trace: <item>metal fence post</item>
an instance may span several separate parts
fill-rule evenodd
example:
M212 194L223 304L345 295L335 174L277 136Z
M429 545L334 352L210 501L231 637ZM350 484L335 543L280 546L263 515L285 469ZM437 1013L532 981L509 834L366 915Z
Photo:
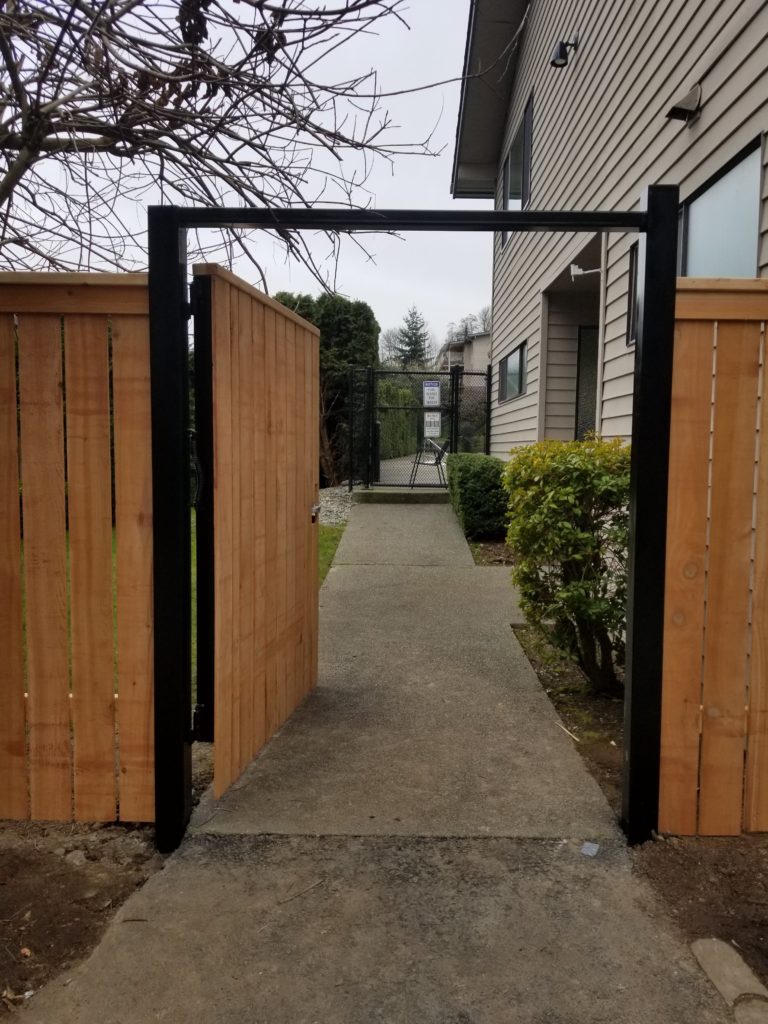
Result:
M354 401L355 397L354 380L354 369L351 363L348 367L348 380L349 396L348 400L349 416L348 439L349 448L348 483L348 492L352 492L353 488L354 470L355 466L354 449L354 424L355 412Z
M366 487L370 489L372 482L373 467L372 460L373 434L373 423L375 415L373 400L373 370L370 366L366 368Z
M490 455L491 451L491 415L492 393L492 365L490 362L487 367L486 376L486 408L485 431L485 454Z
M451 368L450 385L451 416L449 441L450 439L450 452L455 453L458 448L459 426L460 384L460 375L463 369L457 365Z
M677 186L650 186L642 196L647 214L646 233L639 236L637 302L637 337L635 357L630 496L630 526L625 703L624 777L622 823L631 843L643 842L657 828L660 768L661 702L668 474L676 282L676 261L679 197Z
M191 814L191 692L190 679L191 645L189 411L185 231L180 227L179 211L173 207L149 207L148 215L149 286L154 560L154 672L156 845L165 852L178 847Z

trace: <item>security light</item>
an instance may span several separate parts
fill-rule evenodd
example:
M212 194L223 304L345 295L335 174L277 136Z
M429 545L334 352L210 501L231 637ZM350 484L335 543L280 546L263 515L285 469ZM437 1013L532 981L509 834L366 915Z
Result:
M553 51L550 63L551 67L561 68L567 65L569 60L569 50L576 50L578 46L578 36L576 33L570 41L558 41Z

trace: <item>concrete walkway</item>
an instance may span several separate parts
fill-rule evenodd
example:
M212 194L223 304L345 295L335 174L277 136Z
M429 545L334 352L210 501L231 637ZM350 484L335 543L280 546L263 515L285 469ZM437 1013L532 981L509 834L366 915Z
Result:
M92 1024L207 1021L231 1024L559 1024L719 1022L730 1018L644 885L632 877L627 852L604 798L568 740L510 630L518 615L507 569L476 567L449 507L357 506L321 595L321 667L319 687L222 802L200 804L190 836L164 869L124 905L91 959L35 997L25 1016L47 1024ZM595 858L580 852L585 839L600 844Z

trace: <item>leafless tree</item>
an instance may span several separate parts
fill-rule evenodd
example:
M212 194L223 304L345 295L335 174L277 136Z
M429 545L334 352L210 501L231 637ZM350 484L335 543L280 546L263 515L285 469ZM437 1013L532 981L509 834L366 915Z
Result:
M373 157L428 151L428 139L409 145L394 140L375 70L340 81L326 82L328 58L354 37L374 31L379 18L400 16L403 0L55 0L0 0L0 266L59 269L105 268L134 269L145 264L143 207L148 202L171 202L186 205L255 205L364 204L366 180ZM286 247L324 277L302 235L277 232ZM228 244L244 246L243 239L235 234ZM332 253L338 241L329 235Z

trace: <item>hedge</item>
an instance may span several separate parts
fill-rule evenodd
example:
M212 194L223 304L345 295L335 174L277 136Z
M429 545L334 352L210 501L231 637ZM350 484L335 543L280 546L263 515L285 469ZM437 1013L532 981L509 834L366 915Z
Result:
M580 442L543 441L514 450L503 474L508 495L508 544L515 561L513 580L520 590L522 608L531 624L546 627L558 646L573 655L597 692L612 694L621 692L615 666L622 661L626 623L627 566L630 448L617 440L607 442L595 437Z
M466 535L471 538L503 539L506 531L506 496L502 483L503 461L495 457L473 453L458 453L448 455L447 463L449 491L453 507Z

